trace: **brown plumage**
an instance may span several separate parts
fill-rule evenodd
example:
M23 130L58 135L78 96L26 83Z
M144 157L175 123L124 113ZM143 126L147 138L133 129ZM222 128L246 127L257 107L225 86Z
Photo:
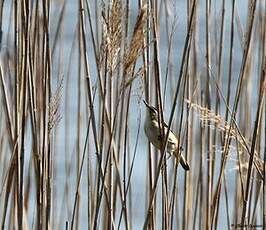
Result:
M161 135L161 132L159 127L158 118L158 113L157 109L152 106L151 106L145 101L144 100L145 106L146 104L147 110L146 117L144 127L145 133L148 138L148 139L157 149L161 149L164 142L164 140ZM166 149L168 153L172 154L176 157L178 161L185 170L189 170L190 169L189 165L184 157L180 152L179 154L178 145L178 140L174 133L170 130ZM165 122L164 125L164 132L166 136L168 126Z

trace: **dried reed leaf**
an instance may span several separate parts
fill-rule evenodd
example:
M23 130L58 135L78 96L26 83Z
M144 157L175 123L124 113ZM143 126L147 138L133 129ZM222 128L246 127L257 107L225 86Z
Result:
M239 36L241 46L242 50L244 49L245 39L244 33L243 31L243 27L238 13L236 9L236 21L237 29Z
M255 155L254 162L255 162L257 166L259 171L256 175L256 178L255 179L259 180L263 180L264 174L263 176L264 166L264 161L260 158L256 156ZM241 170L242 174L245 176L247 175L249 164L249 162L247 161L240 160L240 166L237 167L237 170Z
M128 87L138 76L143 76L144 72L144 66L143 66L140 68L139 69L133 76L128 78L123 88L124 89Z

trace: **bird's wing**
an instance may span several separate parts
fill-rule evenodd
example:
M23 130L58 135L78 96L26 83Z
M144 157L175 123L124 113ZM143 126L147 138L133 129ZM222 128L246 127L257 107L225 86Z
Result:
M164 128L166 128L165 132L166 132L169 126L168 125L165 121L163 124ZM170 131L173 132L173 131L170 127Z
M169 135L168 140L168 146L173 146L171 148L174 150L176 147L176 139L173 139L171 138L175 136L173 135Z
M165 136L167 134L168 124L164 122L163 124ZM160 132L158 134L158 138L161 138L162 139ZM173 132L170 127L170 132L174 133Z
M171 138L173 134L174 137L174 134L171 128L170 127L170 132L168 138L168 145L172 145L174 149L176 142L177 141ZM168 124L164 122L163 124L164 128L165 135L167 134L167 130L169 126L168 125ZM161 141L163 140L163 139L160 133L158 133L157 139Z

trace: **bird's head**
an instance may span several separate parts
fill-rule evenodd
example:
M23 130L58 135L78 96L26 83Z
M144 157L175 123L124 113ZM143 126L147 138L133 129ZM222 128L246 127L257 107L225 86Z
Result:
M157 121L158 117L158 112L156 108L150 105L144 100L143 99L144 104L145 104L147 109L147 113L150 117L152 119L156 119Z

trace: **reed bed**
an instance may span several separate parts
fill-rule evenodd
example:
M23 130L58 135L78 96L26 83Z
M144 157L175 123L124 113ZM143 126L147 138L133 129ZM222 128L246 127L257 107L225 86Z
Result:
M265 182L266 138L266 104L265 100L266 72L266 2L254 0L236 1L221 0L153 1L106 0L96 1L44 0L32 1L2 0L0 6L0 45L1 51L0 74L0 97L1 101L0 120L0 229L226 229L266 229L266 186ZM190 171L184 172L176 160L164 151L158 151L148 141L143 131L145 110L143 98L159 110L159 122L167 122L178 137L180 148L190 165Z

